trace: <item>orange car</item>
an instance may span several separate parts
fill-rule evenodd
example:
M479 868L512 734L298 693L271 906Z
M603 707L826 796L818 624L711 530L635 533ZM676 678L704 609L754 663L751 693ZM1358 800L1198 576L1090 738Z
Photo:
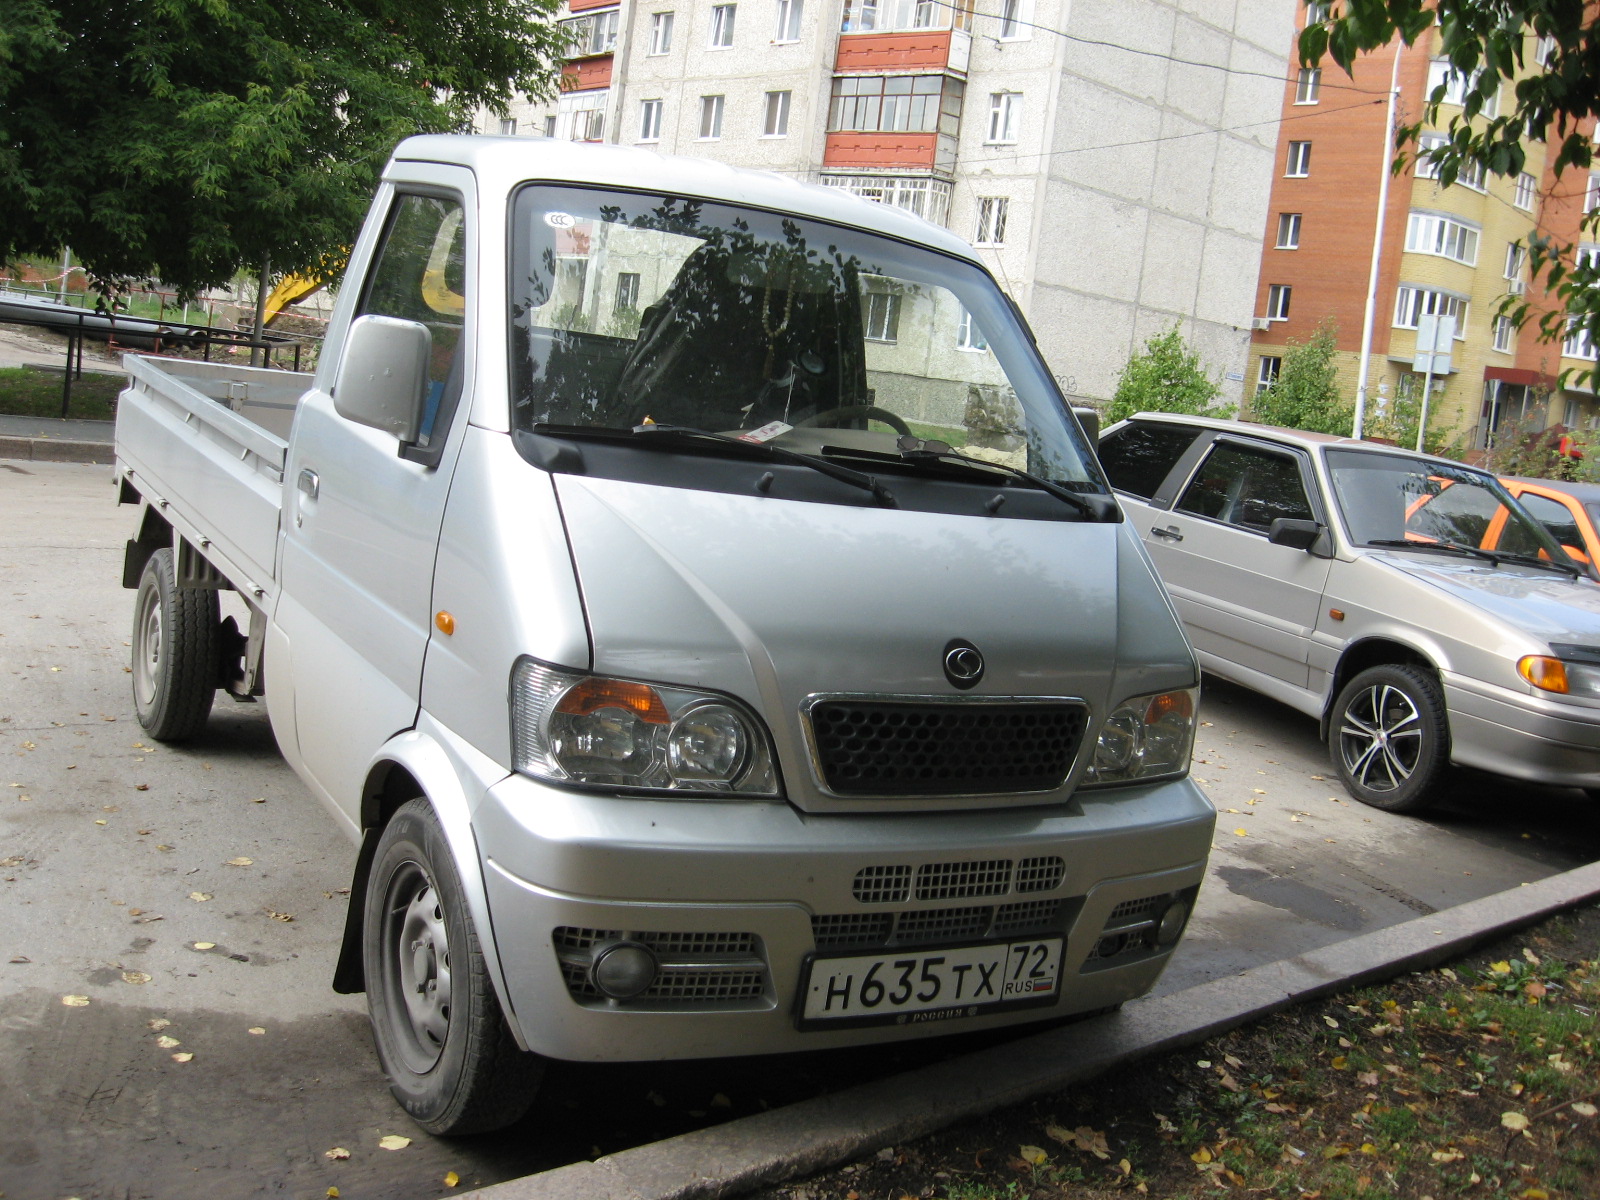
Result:
M1526 510L1546 528L1577 562L1586 566L1591 576L1600 579L1600 484L1570 482L1512 477L1502 477L1501 482L1522 504ZM1482 546L1493 549L1504 520L1503 511L1492 522Z

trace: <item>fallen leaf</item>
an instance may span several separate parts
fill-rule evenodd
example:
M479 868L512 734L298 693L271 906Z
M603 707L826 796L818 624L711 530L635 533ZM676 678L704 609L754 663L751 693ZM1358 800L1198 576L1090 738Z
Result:
M181 1063L186 1063L192 1060L194 1056L192 1052L178 1052L171 1056L174 1061Z
M1190 1155L1192 1161L1201 1164L1206 1164L1213 1161L1213 1156L1210 1150L1203 1145L1198 1150Z
M325 1196L330 1200L339 1200L340 1192L337 1186L331 1186L325 1191Z
M244 867L254 864L251 858L243 856L239 856L226 861L225 865L237 867Z
M1118 1168L1125 1177L1131 1175L1131 1163L1128 1159L1124 1158L1118 1161Z
M197 891L189 893L188 899L198 902L203 902L211 900L214 897L210 894Z
M1235 836L1245 837L1249 836L1247 829L1242 827L1234 830L1233 832Z
M1496 974L1509 974L1511 970L1510 965L1508 961L1499 961L1490 964L1490 971Z
M147 1021L147 1027L154 1031L158 1031L162 1029L170 1027L172 1023L169 1019L163 1018L155 1018Z
M1572 1112L1584 1117L1589 1118L1595 1117L1600 1111L1594 1104L1583 1101L1573 1103L1569 1106Z
M1517 1132L1526 1130L1530 1123L1528 1118L1520 1112L1510 1111L1501 1114L1500 1124L1505 1128Z
M265 1035L266 1031L264 1027L251 1027L247 1029L247 1033L251 1035L260 1036Z
M103 819L95 819L94 823L98 825L104 826L108 824L108 820L101 818Z
M351 1158L351 1152L346 1148L337 1146L324 1152L324 1157L330 1160L345 1160Z
M453 1188L459 1185L460 1179L459 1175L453 1171L449 1171L443 1178L443 1183L448 1187Z
M1544 984L1537 980L1531 980L1524 987L1524 993L1532 999L1536 1000L1546 996L1548 990Z
M203 951L215 948L216 944L208 941L197 941L192 944L194 949Z
M1347 1058L1342 1055L1334 1057L1331 1061L1331 1066L1336 1070L1342 1070L1346 1069L1347 1063Z
M411 1139L400 1135L386 1135L379 1139L379 1147L386 1150L398 1150L403 1149L411 1144Z
M1374 1071L1360 1073L1357 1078L1358 1082L1363 1086L1372 1087L1377 1086L1379 1079L1378 1074Z
M1549 1200L1549 1193L1544 1189L1537 1187L1529 1187L1520 1194L1520 1200Z
M284 913L269 909L265 913L272 919L287 923L295 920L293 914Z
M87 1006L90 1002L88 997L83 995L64 995L61 1000L62 1005L73 1007L80 1007Z
M136 971L124 971L121 976L124 982L136 985L141 985L150 982L152 977L147 973Z
M135 786L135 790L145 791L149 790L149 785L142 783Z
M1034 1166L1040 1166L1047 1162L1049 1157L1046 1151L1037 1146L1024 1144L1020 1147L1019 1156L1026 1162Z
M1432 1161L1443 1164L1461 1160L1466 1156L1461 1152L1452 1149L1442 1151L1438 1150L1431 1152Z

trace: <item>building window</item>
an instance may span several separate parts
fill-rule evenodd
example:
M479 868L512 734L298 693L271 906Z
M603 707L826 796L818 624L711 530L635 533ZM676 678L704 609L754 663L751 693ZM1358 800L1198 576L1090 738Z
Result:
M665 55L671 51L674 17L674 12L655 12L651 17L651 28L648 55Z
M824 185L839 188L870 200L913 213L936 224L945 224L952 185L947 181L925 177L837 176L824 175L821 180Z
M499 123L499 133L503 136L515 136L517 132L518 124L516 119L512 118L502 118Z
M1255 391L1258 396L1270 387L1277 381L1281 367L1282 359L1278 356L1263 356L1259 359L1258 374Z
M988 343L969 312L963 306L957 332L957 349L969 351L987 351Z
M1023 8L1024 0L1000 0L999 38L1009 40L1019 40L1028 38L1031 32L1031 28L1024 15Z
M1515 322L1509 316L1496 316L1493 322L1493 346L1496 351L1508 353L1514 352L1516 331Z
M713 6L711 12L711 21L710 48L730 48L733 44L736 10L736 4L722 4Z
M1266 316L1270 320L1286 320L1289 315L1290 302L1292 289L1290 285L1275 284L1269 285Z
M1596 344L1589 331L1579 318L1571 316L1568 320L1568 332L1563 344L1562 356L1592 360L1597 360L1597 351Z
M1503 276L1513 285L1507 289L1512 294L1521 294L1523 290L1522 272L1526 257L1526 252L1520 245L1513 243L1507 245Z
M1468 266L1476 266L1479 230L1455 218L1439 214L1412 212L1409 217L1406 244L1406 251L1441 256Z
M651 142L659 140L662 120L663 101L657 98L641 101L640 111L639 141L644 142Z
M1009 199L1005 197L979 197L978 201L977 222L974 244L998 246L1004 244L1009 203Z
M1307 0L1305 7L1305 25L1309 26L1323 23L1328 19L1329 11L1329 5L1321 0Z
M1448 60L1436 59L1430 63L1427 86L1430 101L1463 107L1468 96L1478 85L1479 73L1465 75L1457 71ZM1497 115L1497 93L1489 95L1483 102L1479 115L1490 118Z
M568 92L561 95L557 102L557 114L552 135L565 140L580 141L601 141L604 134L604 111L608 96L605 90Z
M1456 322L1455 340L1464 340L1469 305L1465 299L1442 291L1406 285L1398 288L1394 321L1395 327L1415 329L1421 315L1452 316Z
M1536 181L1533 175L1524 172L1519 174L1515 183L1513 203L1517 208L1532 212L1535 206L1536 186Z
M1591 173L1587 180L1583 210L1587 214L1600 207L1600 173Z
M954 6L942 0L845 0L842 33L904 30L955 27L969 30L971 22L971 0L959 0Z
M902 298L896 293L870 291L866 292L865 337L869 340L892 343L897 341L898 325Z
M1305 177L1309 175L1309 165L1311 154L1311 141L1291 141L1288 146L1285 175L1289 177Z
M1299 105L1309 105L1318 103L1321 77L1321 68L1300 68L1298 75L1295 103Z
M720 138L722 134L722 123L725 97L720 95L701 97L701 115L699 135L700 140L712 140Z
M634 272L623 272L618 274L615 302L615 312L622 313L637 310L641 274Z
M1017 123L1022 97L1020 93L1003 92L991 94L991 104L986 141L993 144L1011 144L1017 141Z
M585 16L562 22L562 27L574 38L569 51L574 58L614 52L618 35L619 11L614 9L607 12Z
M766 93L763 137L787 137L792 92L786 90Z
M1551 57L1556 48L1557 42L1553 36L1546 35L1538 38L1535 48L1534 57L1537 64L1543 68L1548 68Z
M1450 137L1439 133L1425 133L1418 136L1415 163L1415 175L1419 178L1437 180L1440 176L1440 167L1433 154L1449 145ZM1486 170L1480 162L1464 160L1458 163L1457 174L1454 182L1479 192L1486 191Z
M954 137L959 130L964 84L942 75L925 76L843 76L834 78L829 132L938 132Z
M774 41L781 43L800 41L804 0L778 0L776 29Z
M555 115L547 115L544 119L544 136L548 138L554 138L556 134L558 122L558 117Z
M1299 249L1302 214L1296 213L1280 213L1279 218L1276 243L1275 248L1284 249Z

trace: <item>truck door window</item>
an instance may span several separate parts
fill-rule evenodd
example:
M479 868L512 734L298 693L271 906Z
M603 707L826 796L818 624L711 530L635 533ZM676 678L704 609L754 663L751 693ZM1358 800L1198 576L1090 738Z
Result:
M368 276L366 291L356 315L379 314L425 324L432 336L428 395L417 446L426 451L443 437L461 389L463 327L465 312L465 246L463 210L459 202L434 196L402 195L395 202L382 246Z
M1134 421L1109 434L1100 442L1099 453L1101 464L1114 488L1147 499L1152 498L1168 475L1202 430L1181 425Z
M1293 457L1230 443L1221 443L1214 449L1175 506L1176 510L1265 533L1276 518L1307 520L1315 517L1308 501L1297 461Z

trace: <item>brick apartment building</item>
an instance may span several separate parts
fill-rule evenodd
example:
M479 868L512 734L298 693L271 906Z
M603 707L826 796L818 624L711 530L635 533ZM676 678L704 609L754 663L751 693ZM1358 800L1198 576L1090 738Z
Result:
M1050 365L1068 396L1105 400L1126 360L1151 335L1178 323L1231 393L1245 386L1253 307L1276 143L1275 116L1299 0L1221 0L1203 5L1164 0L569 0L561 14L579 38L558 99L517 104L507 119L482 114L479 132L620 143L776 171L908 209L969 239L1028 316Z
M1463 174L1450 188L1440 186L1431 163L1413 162L1392 178L1382 220L1380 269L1369 366L1367 413L1380 412L1396 396L1421 395L1425 378L1416 370L1420 318L1453 316L1456 326L1448 374L1433 379L1429 428L1468 448L1481 448L1510 422L1526 419L1536 425L1600 426L1600 408L1592 391L1559 386L1563 370L1593 367L1596 349L1581 335L1556 346L1539 340L1534 320L1519 331L1496 309L1506 294L1524 295L1530 287L1526 259L1516 245L1537 229L1563 242L1577 242L1581 216L1600 199L1600 176L1569 169L1558 182L1548 168L1546 146L1529 142L1525 174L1515 179ZM1395 44L1359 59L1352 79L1339 68L1304 72L1290 59L1257 295L1249 390L1258 391L1274 379L1288 342L1304 342L1325 319L1336 323L1341 375L1347 394L1355 396L1372 249L1378 218L1380 176L1392 157L1386 138L1386 98L1399 54L1397 124L1418 121L1435 86L1449 85L1440 123L1446 123L1460 88L1438 56L1437 28L1408 49ZM1529 41L1528 69L1536 70L1542 48ZM1550 308L1537 288L1528 297L1536 307ZM1423 135L1423 145L1442 139L1442 132Z

